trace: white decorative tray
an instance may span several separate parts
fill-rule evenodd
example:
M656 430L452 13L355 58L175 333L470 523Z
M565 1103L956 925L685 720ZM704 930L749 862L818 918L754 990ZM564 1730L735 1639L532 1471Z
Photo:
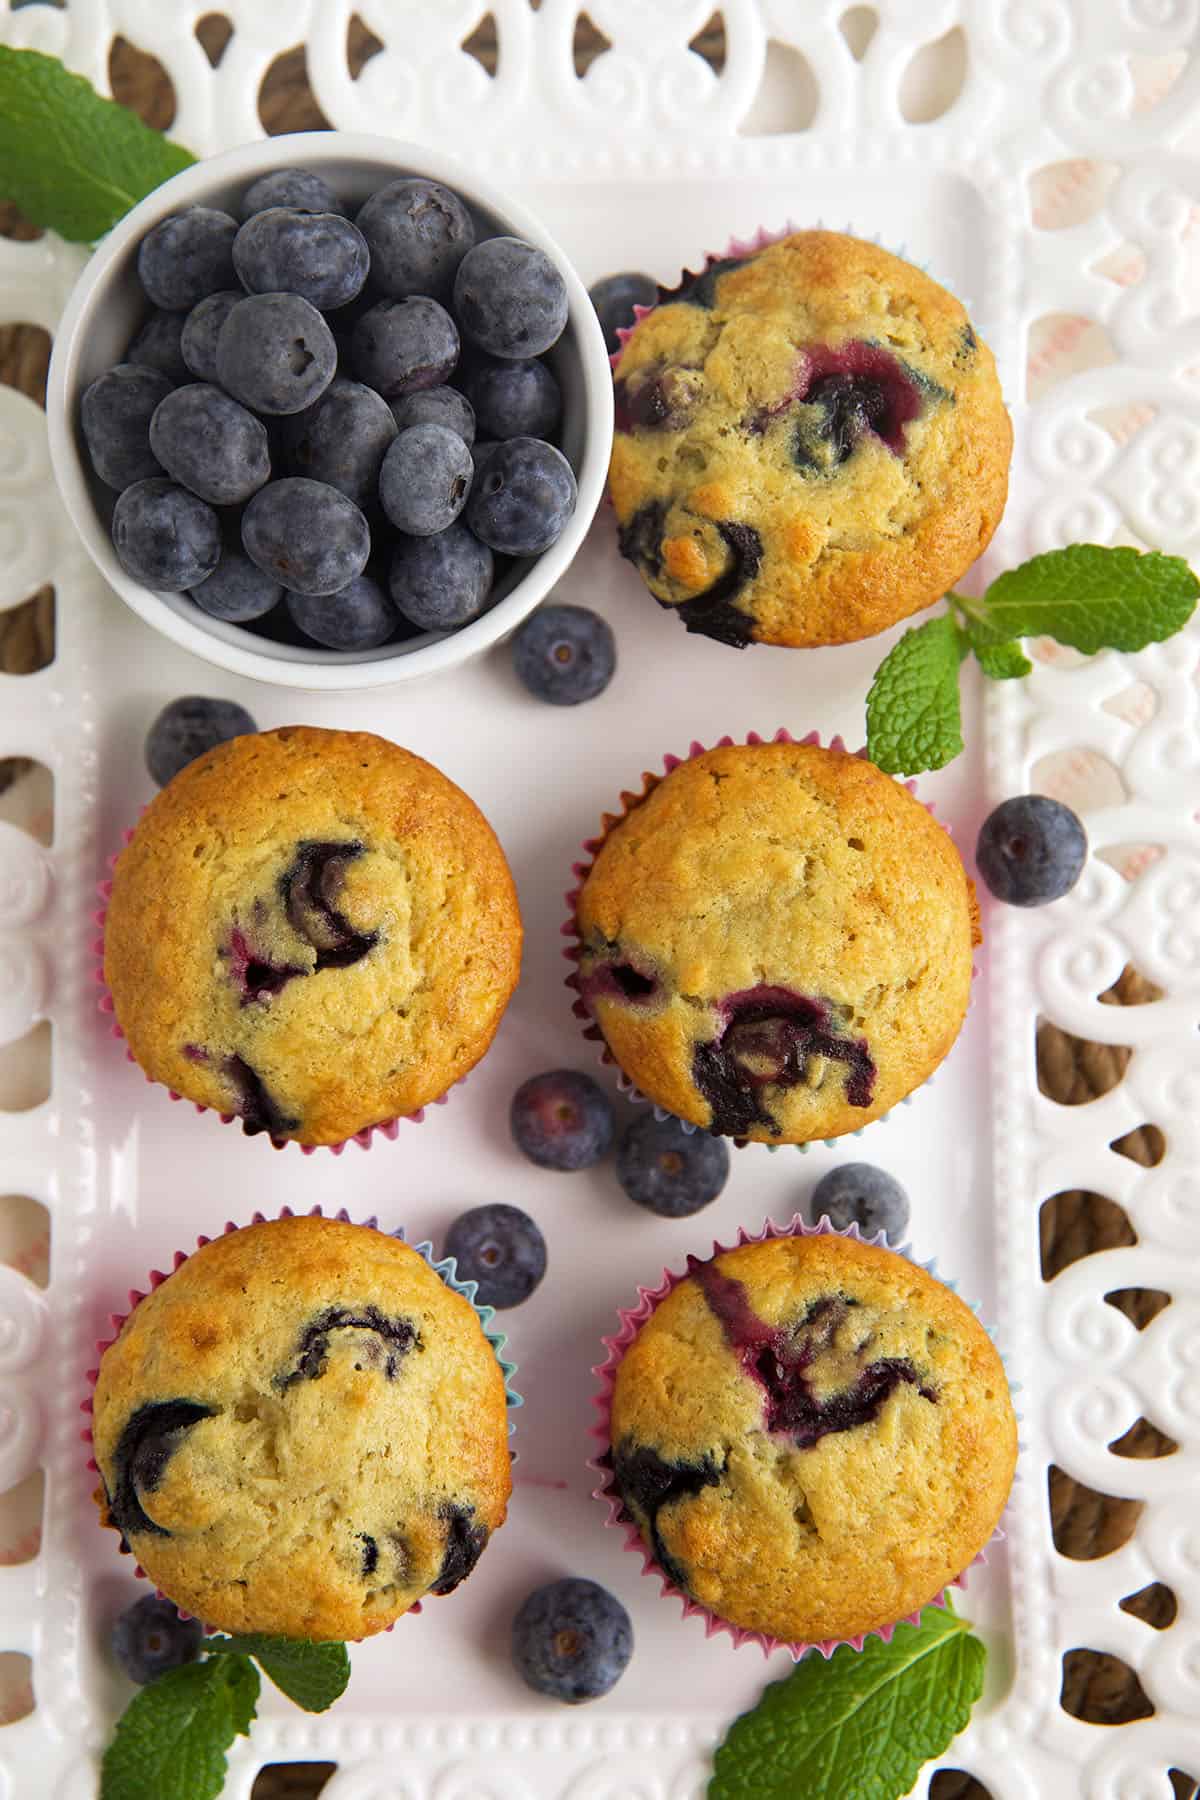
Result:
M27 1113L0 1113L0 1190L42 1201L53 1221L49 1288L0 1266L0 1490L45 1469L44 1539L34 1560L0 1570L0 1649L32 1656L36 1710L0 1733L0 1800L87 1800L120 1695L101 1644L106 1621L136 1591L129 1564L95 1523L78 1412L94 1342L142 1272L254 1208L341 1206L436 1240L465 1205L505 1198L534 1212L550 1243L548 1280L507 1322L524 1395L512 1520L464 1589L353 1652L352 1688L331 1715L311 1719L270 1693L252 1737L233 1752L227 1794L245 1800L265 1762L335 1760L325 1800L679 1800L700 1796L723 1728L790 1664L712 1639L645 1581L590 1494L591 1369L618 1305L689 1251L795 1211L825 1168L860 1148L738 1152L722 1199L690 1224L633 1215L608 1168L562 1178L531 1169L506 1138L509 1094L534 1069L591 1060L571 1018L558 930L573 854L621 787L693 738L788 728L861 736L864 692L886 642L812 653L734 652L685 635L647 602L602 513L561 591L612 618L622 660L607 696L575 712L539 706L519 691L504 654L391 697L291 698L219 675L147 632L101 585L70 536L50 485L43 414L0 387L0 607L51 581L57 590L58 660L34 677L0 677L0 753L38 757L55 778L53 847L0 829L0 1044L48 1017L54 1034L51 1096ZM501 53L494 79L458 47L481 15L480 0L357 3L384 48L353 81L344 56L352 0L281 7L226 0L234 36L215 71L192 35L203 5L170 0L74 0L0 15L0 38L54 52L103 88L114 33L159 57L177 89L176 135L200 154L262 133L254 100L267 65L303 34L318 101L334 125L433 141L480 161L556 231L588 281L621 266L668 276L735 233L818 217L906 247L964 297L999 358L1018 427L1013 497L989 567L1079 536L1200 549L1200 399L1182 373L1200 358L1200 328L1181 303L1182 234L1200 163L1173 149L1200 94L1200 60L1138 116L1128 58L1197 50L1197 0L890 0L860 61L839 28L839 0L722 0L728 59L719 77L689 49L710 0L590 0L589 15L613 46L576 79L571 0L493 0ZM986 1696L941 1765L973 1771L998 1800L1076 1793L1098 1800L1167 1800L1169 1766L1200 1771L1200 699L1197 627L1164 648L1051 669L968 702L969 753L922 788L968 850L984 812L1054 753L1079 750L1110 763L1113 801L1087 814L1094 855L1075 895L1041 915L989 912L979 991L963 1040L935 1082L863 1141L911 1190L914 1244L984 1304L1022 1388L1023 1456L1002 1544L959 1601L990 1647ZM529 932L525 976L492 1054L447 1105L365 1154L276 1152L146 1086L96 1012L88 916L105 857L150 791L140 755L145 725L169 696L228 693L269 726L297 719L375 729L432 758L483 805L513 860ZM574 1713L521 1688L507 1661L508 1620L531 1584L563 1572L587 1573L620 1593L635 1618L636 1659L611 1697ZM1046 1487L1051 1461L1101 1492L1146 1502L1135 1537L1108 1559L1076 1564L1053 1549ZM1039 1204L1075 1187L1106 1193L1129 1213L1137 1245L1083 1259L1047 1288L1038 1268ZM1033 1031L1039 1013L1081 1037L1134 1047L1124 1081L1092 1106L1063 1108L1038 1095ZM1061 1655L1077 1645L1115 1653L1136 1670L1156 1716L1117 1730L1085 1725L1059 1709ZM51 238L0 247L0 318L54 325L82 256ZM1047 314L1088 315L1108 332L1113 359L1026 402L1023 380L1029 327ZM1118 160L1123 169L1087 222L1051 233L1032 223L1030 172L1086 156ZM962 92L938 119L909 123L913 55L956 26L967 49ZM1172 1456L1130 1461L1107 1448L1142 1414L1179 1442ZM1096 999L1129 961L1166 991L1158 1003L1117 1011ZM1103 1296L1134 1285L1168 1290L1173 1302L1140 1334ZM1157 1633L1117 1604L1154 1580L1175 1591L1176 1623ZM1145 1120L1166 1133L1166 1157L1146 1170L1105 1147ZM1094 265L1130 241L1145 253L1142 279L1122 288ZM814 91L820 107L803 131L798 110Z

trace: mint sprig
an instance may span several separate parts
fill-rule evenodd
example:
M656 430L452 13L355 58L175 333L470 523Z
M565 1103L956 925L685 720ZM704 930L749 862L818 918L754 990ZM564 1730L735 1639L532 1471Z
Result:
M259 1668L290 1698L307 1711L324 1711L345 1690L349 1677L349 1658L344 1643L315 1643L263 1635L207 1638L202 1646L202 1660L174 1669L140 1689L124 1712L102 1760L100 1800L216 1800L223 1790L227 1768L226 1753L238 1735L248 1735L256 1712L261 1683Z
M98 94L85 79L69 72L58 59L33 50L0 45L0 197L14 201L27 218L71 241L91 243L101 237L143 197L195 160L191 153L145 125L132 111Z
M1044 636L1090 655L1104 648L1132 652L1175 635L1190 620L1200 594L1200 581L1183 559L1157 552L1079 543L1030 559L996 578L982 598L948 594L949 611L905 633L879 667L867 699L867 754L888 773L914 775L943 767L963 750L959 696L959 663L973 653L985 676L996 681L1020 678L1032 669L1019 640Z
M839 1647L827 1664L810 1652L789 1676L767 1688L757 1707L735 1721L717 1752L707 1800L823 1800L894 1800L909 1793L922 1767L941 1752L964 1727L982 1690L987 1651L968 1625L949 1608L927 1608L918 1626L898 1625L890 1643L868 1638L861 1652Z

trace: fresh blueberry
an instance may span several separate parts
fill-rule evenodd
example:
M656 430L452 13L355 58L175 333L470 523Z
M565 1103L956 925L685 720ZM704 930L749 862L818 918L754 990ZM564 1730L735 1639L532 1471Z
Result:
M454 387L440 386L406 393L390 403L396 426L401 430L420 424L437 423L455 432L470 446L474 443L476 428L475 413L469 400Z
M620 349L617 330L631 328L635 322L634 306L650 308L657 304L658 292L654 279L641 272L626 271L603 278L589 289L589 295L604 333L606 347L611 355Z
M242 545L255 564L294 593L330 595L348 586L364 569L370 553L370 533L366 517L350 499L328 484L302 478L289 478L269 483L252 498L242 518Z
M477 476L483 463L491 452L496 446L497 440L489 438L475 440L471 446L473 460Z
M658 1119L649 1111L635 1119L624 1132L617 1152L616 1169L618 1181L631 1200L660 1216L674 1218L690 1216L714 1201L724 1188L729 1173L730 1155L726 1142L700 1129L686 1131L681 1121L673 1117Z
M221 555L220 523L213 509L195 494L163 477L152 477L127 486L117 500L112 519L112 538L116 553L126 573L149 588L180 593L195 587L213 571Z
M869 1238L882 1230L894 1245L906 1237L910 1213L910 1203L905 1189L892 1175L870 1163L854 1162L834 1167L822 1177L813 1192L811 1205L814 1222L826 1214L836 1229L842 1230L854 1223Z
M159 463L171 477L214 505L240 504L261 488L270 476L270 457L266 428L254 415L214 384L194 383L171 391L157 407L150 425L150 446Z
M540 439L550 438L561 418L562 398L558 382L548 367L536 359L509 360L488 358L480 360L472 366L464 382L480 430L491 438L504 439L523 436Z
M338 213L315 213L278 207L258 212L240 227L233 248L234 264L243 286L252 293L289 292L298 294L322 311L334 310L352 301L365 285L371 258L363 235L351 221Z
M172 1602L155 1594L146 1594L118 1617L112 1628L110 1643L113 1655L132 1681L145 1686L166 1672L197 1660L204 1637L203 1626L197 1618L182 1619Z
M541 250L518 238L502 236L484 240L471 249L460 263L454 282L454 310L464 335L485 352L499 357L526 358L539 356L556 342L568 321L567 289L559 271Z
M517 556L534 556L549 548L561 534L577 503L577 484L570 464L558 449L534 437L517 437L498 443L488 456L471 496L466 522L479 538L501 553Z
M399 623L397 610L379 582L365 572L355 577L343 590L330 594L292 593L288 598L288 612L299 630L319 645L339 651L358 651L377 647L391 638Z
M102 482L119 491L134 482L161 474L161 468L150 446L149 427L156 408L173 390L167 377L151 367L122 363L105 372L87 387L81 401L81 427L92 465Z
M444 1254L455 1258L457 1275L460 1280L477 1282L477 1303L500 1309L520 1305L542 1281L547 1265L546 1241L531 1216L515 1206L497 1203L476 1207L459 1216L450 1227L445 1241Z
M230 312L245 296L241 290L221 290L199 302L185 317L179 344L186 371L176 380L187 381L189 372L197 380L214 383L218 381L216 350L219 334Z
M137 258L139 279L152 304L170 311L189 309L209 294L238 285L231 252L239 225L227 212L195 205L160 222L142 239Z
M551 1582L532 1591L513 1618L512 1653L516 1669L531 1688L544 1695L574 1705L608 1694L623 1673L633 1653L633 1629L627 1609L607 1590L591 1580L571 1577Z
M370 387L338 376L312 406L284 421L280 435L288 472L330 484L361 506L375 500L383 457L396 435L396 424L388 404Z
M294 168L271 171L260 177L245 191L239 207L239 217L244 222L260 211L283 207L300 212L345 214L345 209L332 189L319 175L305 169Z
M226 546L214 571L191 591L191 597L208 616L230 623L245 624L264 616L274 608L283 597L283 588L275 579L258 568L239 546Z
M232 308L221 329L217 341L217 366L220 383L238 400L260 414L289 415L312 405L333 379L338 354L331 330L318 310L300 296L284 293L249 295Z
M460 347L458 330L449 313L435 300L418 295L402 300L386 299L366 311L351 333L351 361L357 377L389 400L412 390L438 386L445 382L457 363Z
M1057 900L1070 891L1079 879L1088 853L1087 835L1079 818L1071 809L1046 795L1016 796L1001 803L985 820L978 837L976 859L980 875L995 898L1014 905L1037 906Z
M156 785L163 787L194 759L229 739L258 732L257 724L245 708L231 701L198 696L187 696L171 702L163 708L151 725L145 741L145 764Z
M556 1070L533 1076L520 1085L510 1105L510 1128L517 1147L537 1166L569 1172L595 1164L608 1152L614 1133L614 1112L608 1097L592 1077L574 1070Z
M373 280L382 292L396 299L417 295L445 297L450 292L459 263L475 241L474 225L462 201L453 192L433 180L407 176L390 183L372 195L357 214L357 225L369 244Z
M400 433L385 454L379 476L379 498L386 515L401 531L414 536L426 536L446 530L462 511L470 491L475 469L469 448L459 435L444 425L428 424L409 427Z
M555 705L575 705L594 698L608 686L616 666L615 638L607 622L589 609L571 605L553 604L542 607L526 620L515 635L512 650L514 670L527 689L537 697Z
M123 361L158 370L174 384L188 381L190 372L182 348L182 333L187 313L155 309L149 314L126 350Z
M458 523L444 531L423 537L401 537L394 548L390 572L390 595L407 620L426 631L451 631L479 617L487 608L494 578L494 559L491 551Z

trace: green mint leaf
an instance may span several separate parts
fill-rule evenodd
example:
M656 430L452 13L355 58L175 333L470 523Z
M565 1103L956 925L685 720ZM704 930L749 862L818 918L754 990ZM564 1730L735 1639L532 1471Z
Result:
M794 1800L801 1792L807 1800L896 1800L910 1791L922 1766L940 1754L964 1727L982 1690L986 1650L967 1623L948 1609L927 1608L919 1626L898 1625L890 1645L871 1637L858 1654L849 1647L838 1648L828 1664L810 1652L789 1676L767 1688L757 1708L736 1720L716 1754L714 1776L708 1788L708 1800Z
M974 653L985 676L993 680L1004 680L1022 677L1030 672L1033 666L1016 640L1001 643L973 645Z
M99 1800L194 1800L216 1800L225 1785L226 1752L239 1731L245 1733L254 1714L259 1682L257 1672L246 1659L222 1658L185 1665L156 1679L137 1693L118 1722L114 1738L103 1755Z
M963 750L959 696L959 670L964 643L954 619L945 613L905 633L878 668L867 701L867 753L884 772L911 775L943 767Z
M1184 560L1158 552L1088 544L1075 544L1033 558L996 578L983 601L987 622L978 628L978 641L995 643L1031 636L1046 636L1089 655L1105 648L1131 652L1173 636L1190 619L1200 593L1200 582Z
M68 240L90 243L101 237L145 195L195 160L191 153L144 125L133 112L97 94L86 80L67 71L58 59L33 51L0 45L0 195L13 201L33 223L53 230Z
M286 1695L307 1712L322 1712L334 1703L346 1689L350 1675L350 1662L343 1642L313 1642L259 1634L208 1639L206 1651L228 1653L254 1658L271 1681Z

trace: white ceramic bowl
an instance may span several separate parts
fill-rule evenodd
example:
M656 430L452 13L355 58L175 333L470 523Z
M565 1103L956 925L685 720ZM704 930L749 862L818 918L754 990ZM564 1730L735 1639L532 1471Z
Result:
M201 161L148 195L102 241L75 287L56 336L49 376L47 403L50 452L63 501L94 563L123 600L156 631L219 667L266 682L308 690L341 691L387 685L451 667L479 654L515 629L561 577L579 548L602 496L612 440L613 409L610 365L601 330L584 288L562 249L532 215L497 192L452 158L433 150L380 137L325 131L274 137ZM92 473L78 430L79 399L87 385L120 358L148 306L135 274L140 239L165 216L191 204L207 204L233 211L242 192L260 175L289 165L314 169L353 207L386 181L408 173L434 178L458 192L473 214L481 236L511 234L533 242L550 256L564 276L569 298L568 327L547 357L564 393L560 445L577 474L578 504L559 540L540 557L512 565L499 585L502 597L484 616L453 634L427 634L371 651L348 653L280 644L203 615L187 595L152 591L128 577L115 556L108 527L114 495Z

